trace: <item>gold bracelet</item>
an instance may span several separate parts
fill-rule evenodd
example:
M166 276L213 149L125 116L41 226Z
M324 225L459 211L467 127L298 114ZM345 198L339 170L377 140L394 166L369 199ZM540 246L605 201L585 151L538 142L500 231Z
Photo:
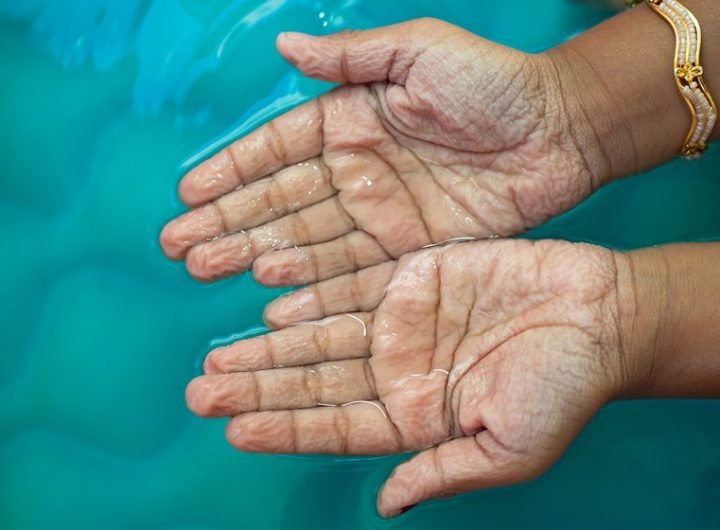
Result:
M674 75L678 86L692 114L692 124L682 147L682 155L688 158L698 158L707 148L707 142L717 122L718 109L703 79L703 69L700 63L701 44L701 29L699 23L691 11L676 0L647 0L648 5L672 26L676 37L676 45L674 63Z

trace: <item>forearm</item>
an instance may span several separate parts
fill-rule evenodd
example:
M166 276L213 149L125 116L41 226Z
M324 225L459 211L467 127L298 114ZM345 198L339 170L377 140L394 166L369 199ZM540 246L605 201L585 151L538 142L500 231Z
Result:
M627 396L644 397L720 397L720 266L720 243L700 243L668 246L621 254L618 271L619 315L627 384L622 393Z
M652 168L677 156L691 124L691 114L675 84L673 70L675 39L672 28L644 3L603 23L547 53L558 72L567 109L574 123L574 133L578 143L585 152L589 164L601 183L623 176ZM683 0L683 4L695 14L703 30L702 55L705 80L712 94L720 96L720 3L713 0ZM716 128L710 140L720 137L720 128Z

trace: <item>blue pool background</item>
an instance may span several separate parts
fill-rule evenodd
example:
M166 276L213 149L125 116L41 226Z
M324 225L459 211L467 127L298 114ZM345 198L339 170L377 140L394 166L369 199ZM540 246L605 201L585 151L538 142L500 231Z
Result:
M164 260L155 239L163 223L182 210L174 189L183 169L219 143L254 128L259 122L329 88L301 78L273 52L275 34L288 29L320 33L385 24L425 15L446 19L492 39L530 51L545 49L610 14L574 0L410 1L218 0L0 0L0 419L0 529L151 529L155 530L449 528L514 529L720 529L720 401L676 401L613 403L591 424L557 466L533 484L481 492L421 506L396 519L384 521L375 512L375 493L399 457L363 459L253 455L236 452L223 441L224 422L195 419L184 407L183 390L212 343L259 329L263 305L277 293L258 287L247 275L207 287L192 282L180 266ZM608 187L575 210L535 231L532 236L585 240L623 249L675 241L717 239L720 235L720 148L698 163L679 162Z

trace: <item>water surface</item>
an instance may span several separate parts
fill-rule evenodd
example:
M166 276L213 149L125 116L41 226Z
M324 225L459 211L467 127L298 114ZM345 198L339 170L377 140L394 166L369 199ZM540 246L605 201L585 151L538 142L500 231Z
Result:
M483 492L422 506L394 520L384 521L375 514L375 492L399 457L364 459L254 455L236 452L223 441L224 421L198 420L185 409L183 391L213 341L261 327L261 307L276 294L244 276L202 287L162 256L155 239L164 222L182 210L174 191L183 168L221 142L254 128L258 123L329 88L301 78L273 51L274 36L283 29L320 33L385 24L419 16L438 16L495 40L530 51L541 50L602 19L607 13L566 0L469 1L161 0L0 0L0 387L0 529L151 529L155 530L296 529L485 528L720 529L720 402L641 402L612 404L592 423L553 471L532 484ZM607 188L581 206L533 233L537 236L585 240L620 248L720 237L720 148L696 164L676 163Z

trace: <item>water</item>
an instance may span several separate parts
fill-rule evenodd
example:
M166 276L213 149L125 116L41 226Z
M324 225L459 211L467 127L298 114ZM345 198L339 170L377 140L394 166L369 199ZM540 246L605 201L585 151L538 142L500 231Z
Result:
M429 503L388 522L377 517L374 506L377 489L398 458L354 459L252 455L235 452L223 440L224 421L199 420L186 411L182 393L212 342L261 327L261 307L276 294L240 277L207 287L192 282L179 266L163 259L155 239L163 223L182 210L173 190L183 168L215 145L328 88L300 78L273 52L273 39L281 29L325 33L345 27L367 27L424 15L442 17L485 36L527 50L541 50L602 19L608 13L563 0L409 2L282 0L31 0L0 0L0 240L3 244L0 265L0 529L336 529L535 528L720 529L720 402L640 402L612 404L592 423L558 466L536 483L467 495L455 500ZM680 240L717 239L720 234L720 148L697 164L675 163L643 176L610 186L570 213L535 231L533 235L592 241L623 249Z

